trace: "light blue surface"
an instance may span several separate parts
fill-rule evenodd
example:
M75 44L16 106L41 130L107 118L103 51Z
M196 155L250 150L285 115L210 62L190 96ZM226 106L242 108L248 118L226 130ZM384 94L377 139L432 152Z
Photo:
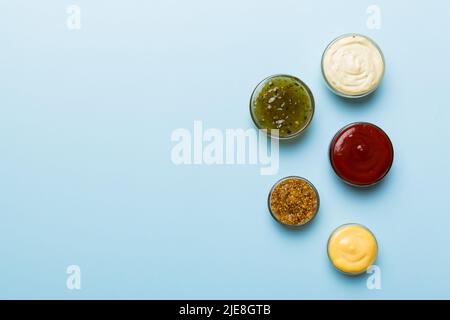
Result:
M228 0L224 1L193 0L35 1L2 1L0 8L0 256L0 298L253 298L257 299L350 298L450 298L450 213L448 204L450 184L449 30L449 1L376 1L382 11L382 29L368 30L366 9L373 1ZM261 176L256 166L178 166L172 165L170 133L177 128L192 128L194 120L202 120L207 128L253 128L247 105L253 87L266 76L285 72L302 78L311 88L316 98L316 115L307 133L295 142L281 145L281 167L277 176ZM327 157L328 144L335 132L345 124L359 120L375 122L388 132L395 146L395 163L386 181L372 190L358 190L342 184L333 173ZM324 48L336 36L352 31L370 36L382 47L387 63L386 76L379 90L367 100L352 104L327 91L320 72L320 59ZM324 246L332 229L349 221L365 224L376 234L380 245L379 265L382 271L382 290L367 290L365 276L349 279L331 268ZM282 176L303 175L315 184L321 195L321 209L314 223L299 232L286 230L274 222L267 211L266 196L272 184ZM70 32L66 27L66 6L75 2L82 8L82 30ZM81 266L82 290L73 291L66 289L66 267L73 264Z

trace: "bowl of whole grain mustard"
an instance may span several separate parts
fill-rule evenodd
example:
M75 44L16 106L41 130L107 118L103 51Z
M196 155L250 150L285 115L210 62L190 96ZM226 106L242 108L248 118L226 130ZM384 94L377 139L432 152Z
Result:
M274 75L265 79L258 84L251 95L250 104L250 111L253 121L258 129L266 130L271 137L279 138L281 140L294 138L301 134L308 127L312 120L315 108L314 99L311 91L305 83L296 77L288 75Z
M285 226L292 227L299 227L305 225L314 219L319 209L320 201L318 191L311 182L304 178L295 176L291 176L282 179L275 183L275 184L270 191L268 201L269 212L275 220Z

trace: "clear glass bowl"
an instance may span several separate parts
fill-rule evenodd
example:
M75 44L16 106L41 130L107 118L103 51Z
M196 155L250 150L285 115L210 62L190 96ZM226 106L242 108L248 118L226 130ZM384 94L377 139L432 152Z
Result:
M314 116L315 110L315 103L313 95L310 89L303 81L296 77L290 75L282 74L277 74L268 77L261 81L255 88L252 93L250 100L250 111L251 117L256 127L261 130L266 130L267 134L272 137L281 140L288 140L297 137L305 131L311 123ZM311 108L312 110L311 115L307 121L301 129L287 136L280 136L271 134L269 129L261 127L255 117L253 110L253 106L256 98L263 88L265 84L269 82L273 79L279 77L283 77L290 78L300 83L305 89L309 97L311 104Z
M302 177L296 176L289 176L279 180L274 184L269 193L268 198L268 208L271 215L277 222L284 226L294 228L300 227L305 225L311 222L316 216L319 210L320 204L320 199L319 194L317 190L313 184L308 180ZM299 180L300 180L307 183L311 188L314 192L317 198L317 206L315 211L312 217L307 221L303 223L299 224L291 225L293 224L286 224L281 221L277 218L277 216L272 210L271 204L272 194L275 188L281 183L287 180L292 180L290 179Z
M355 99L365 97L369 95L375 91L380 85L384 77L385 70L386 66L384 55L377 43L370 38L364 35L355 33L349 33L340 36L336 38L332 41L329 44L325 49L322 55L321 62L321 71L325 82L328 88L335 94L345 98ZM329 82L325 74L324 67L324 59L327 52L331 46L341 39L349 37L353 37L354 36L363 37L369 41L379 52L382 58L383 66L382 74L379 81L376 86L369 91L361 94L350 95L340 91L336 90Z
M333 137L329 145L329 158L331 166L337 177L342 181L348 185L359 188L369 188L374 186L381 182L388 174L392 167L394 160L395 154L392 142L388 135L378 126L374 124L367 122L363 122L354 122L347 125L340 129ZM367 124L377 128L385 134L387 138L390 143L392 151L392 159L389 166L384 174L378 179L372 183L368 184L358 184L352 183L341 176L338 172L334 165L332 155L333 149L336 139L340 136L342 132L353 126L358 125L363 125Z
M343 274L351 276L357 276L362 274L367 271L365 270L361 272L354 272L356 273L346 272L341 270L335 266L330 256L329 251L329 244L331 239L336 232L348 226L357 226L366 230L372 235L375 241L376 249L377 250L374 261L372 262L373 264L376 260L378 255L379 248L378 244L377 239L371 230L365 226L361 224L355 223L348 223L340 226L335 229L330 235L327 242L327 255L331 263L336 270Z

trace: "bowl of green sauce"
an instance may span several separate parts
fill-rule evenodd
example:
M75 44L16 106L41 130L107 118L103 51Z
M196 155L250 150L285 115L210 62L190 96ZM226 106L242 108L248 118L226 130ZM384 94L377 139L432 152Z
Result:
M314 99L311 91L305 83L296 77L288 75L275 75L267 78L260 82L253 91L250 101L250 111L253 121L258 129L266 130L269 135L281 140L290 139L298 136L308 127L312 120L315 108Z

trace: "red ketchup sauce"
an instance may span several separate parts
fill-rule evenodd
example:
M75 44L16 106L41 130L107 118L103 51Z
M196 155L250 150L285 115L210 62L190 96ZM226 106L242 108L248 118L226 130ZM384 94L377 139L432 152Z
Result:
M394 152L392 144L386 133L381 129L373 124L360 122L351 124L340 130L334 137L330 145L330 158L331 164L335 172L341 179L350 184L356 186L369 186L375 184L384 178L389 171L392 165L394 156Z

